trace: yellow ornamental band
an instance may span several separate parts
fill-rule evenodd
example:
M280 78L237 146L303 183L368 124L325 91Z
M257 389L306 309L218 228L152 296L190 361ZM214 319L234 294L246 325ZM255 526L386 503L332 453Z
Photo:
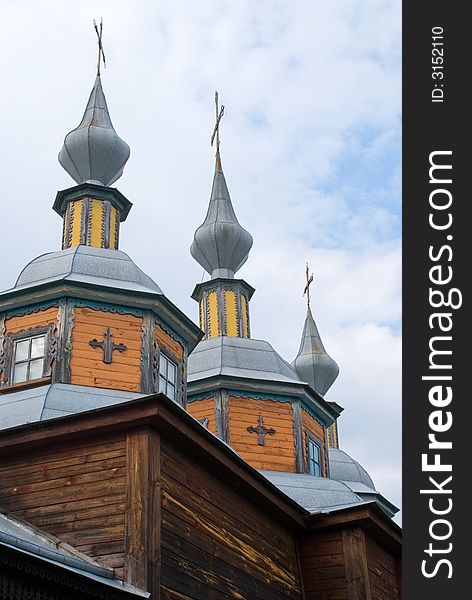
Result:
M237 317L236 296L235 292L232 290L225 290L225 302L226 324L226 335L236 337L238 336L238 321Z
M213 291L208 294L208 303L209 325L209 337L216 337L220 335L219 327L218 310L218 301L217 292Z

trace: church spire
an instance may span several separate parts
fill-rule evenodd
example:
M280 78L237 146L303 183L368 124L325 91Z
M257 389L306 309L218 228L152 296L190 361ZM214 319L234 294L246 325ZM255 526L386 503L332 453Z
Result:
M130 155L130 147L117 134L113 128L101 82L100 69L101 58L105 59L102 44L102 24L100 24L100 32L94 22L98 38L99 54L96 78L82 119L78 127L68 133L58 157L60 164L78 185L85 182L108 187L122 175L124 167Z
M235 274L246 261L253 243L252 236L239 224L234 211L221 164L221 158L219 144L219 127L224 111L224 105L218 110L218 94L215 92L216 122L211 141L211 145L216 140L215 172L208 211L204 223L196 230L190 250L192 257L210 274L212 279L220 277L233 279Z
M197 285L191 297L200 303L200 327L205 333L206 338L219 336L250 337L249 324L249 301L254 291L245 281L234 279L234 275L246 261L253 242L252 237L239 223L236 217L226 183L221 163L219 132L220 124L224 111L224 106L218 107L218 93L215 92L216 121L211 140L211 146L216 142L215 170L209 206L205 220L196 231L190 250L192 256L211 276L210 281Z
M101 82L100 71L101 64L105 65L105 57L102 44L102 22L98 28L94 20L94 26L98 39L98 57L96 78L82 119L78 127L68 133L58 157L59 163L78 185L58 193L53 208L64 220L62 249L82 245L87 245L101 248L118 249L119 223L125 220L132 204L117 190L109 187L122 175L124 167L130 155L130 147L117 134L113 128Z
M336 379L339 373L339 368L337 364L327 353L322 342L319 332L311 311L310 302L310 286L313 281L313 274L310 275L308 264L306 265L306 284L304 292L307 296L307 312L299 351L295 359L292 364L300 378L307 383L317 392L322 396L324 396Z

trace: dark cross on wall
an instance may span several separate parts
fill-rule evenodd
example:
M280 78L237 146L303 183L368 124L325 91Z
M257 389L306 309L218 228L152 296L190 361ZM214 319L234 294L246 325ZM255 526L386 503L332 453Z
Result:
M265 435L274 435L277 431L273 428L265 428L264 421L262 415L259 415L258 420L259 425L257 427L251 426L247 427L247 431L251 433L257 433L257 437L258 445L265 446Z
M103 362L107 364L112 363L112 355L113 351L118 350L119 352L123 352L127 349L126 345L121 343L117 344L113 343L111 330L108 326L104 333L104 337L103 341L99 342L95 339L89 341L90 346L94 348L101 348L103 351Z

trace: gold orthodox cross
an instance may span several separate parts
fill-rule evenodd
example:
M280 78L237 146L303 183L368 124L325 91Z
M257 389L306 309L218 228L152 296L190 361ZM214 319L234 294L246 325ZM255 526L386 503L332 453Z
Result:
M219 136L219 128L220 122L224 114L224 105L221 105L221 109L219 109L218 98L218 93L216 90L215 95L216 121L214 129L211 138L211 145L212 147L216 136L216 147L218 152L220 143Z
M306 264L306 284L304 289L303 296L307 295L307 303L309 307L310 305L310 291L309 287L313 281L314 280L312 272L310 276L308 261Z
M97 75L100 76L100 69L101 59L103 59L103 64L106 69L106 62L102 43L102 39L103 19L101 19L99 29L95 20L93 22L95 31L97 35L98 41L98 50L97 71Z
M262 415L259 415L258 420L259 425L257 427L251 426L247 427L247 431L251 433L257 433L258 445L265 446L265 435L274 435L276 432L276 430L272 428L265 428L264 421Z
M115 344L112 339L112 335L110 327L107 327L104 333L104 338L100 343L95 339L89 341L89 345L94 348L101 348L103 352L103 362L107 364L112 363L112 355L113 351L118 350L119 352L123 352L127 349L126 345L122 344Z

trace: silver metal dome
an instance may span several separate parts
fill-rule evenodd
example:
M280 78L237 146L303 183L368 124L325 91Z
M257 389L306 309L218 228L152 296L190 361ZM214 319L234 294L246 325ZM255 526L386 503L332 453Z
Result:
M227 278L233 278L235 273L246 261L253 243L252 236L239 224L232 205L218 153L209 206L204 223L196 230L190 250L192 257L214 278L220 277Z
M162 294L162 290L151 278L138 268L128 255L121 251L80 245L60 251L42 255L33 260L21 271L14 289L24 289L55 281L65 280L98 285L116 289L157 294Z
M315 391L324 396L336 379L339 373L339 367L335 361L328 355L324 347L315 322L312 315L310 307L308 306L306 318L299 351L297 356L292 364L301 379L312 387Z
M365 469L361 465L345 452L337 448L329 448L328 453L330 476L333 479L345 482L353 482L360 483L374 490L376 489L370 476Z
M130 155L130 147L116 133L112 124L101 83L100 75L97 75L83 118L78 127L67 134L58 157L60 164L74 180L78 184L85 182L93 183L98 185L109 186L113 183L122 175L124 167Z

